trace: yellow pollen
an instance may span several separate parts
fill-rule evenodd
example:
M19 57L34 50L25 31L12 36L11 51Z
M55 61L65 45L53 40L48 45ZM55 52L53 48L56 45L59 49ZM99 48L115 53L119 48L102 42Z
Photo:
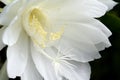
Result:
M62 34L63 34L64 30L61 30L61 31L53 33L51 31L50 36L50 40L55 40L60 39Z
M30 32L27 32L31 34L34 36L31 36L34 43L38 45L43 48L45 48L47 44L48 43L52 41L54 41L60 39L64 31L65 30L61 30L57 32L49 32L44 29L48 28L46 26L46 18L45 17L39 9L35 8L36 9L33 9L29 17L29 29L31 30L27 30Z

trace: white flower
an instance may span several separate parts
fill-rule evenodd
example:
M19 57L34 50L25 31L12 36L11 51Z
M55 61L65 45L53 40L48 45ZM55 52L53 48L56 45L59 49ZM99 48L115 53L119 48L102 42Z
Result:
M108 10L112 9L114 6L114 5L118 4L112 0L98 0L101 1L103 3L108 6Z
M8 75L10 78L14 78L17 76L21 76L21 80L44 80L58 80L89 80L91 71L88 62L98 58L100 58L100 56L99 51L105 49L105 47L109 47L111 45L108 39L108 38L111 34L111 33L102 23L95 19L93 18L98 18L104 15L108 9L108 6L102 3L97 0L15 0L6 6L0 16L0 24L4 25L4 29L5 28L2 40L3 40L4 44L8 45L7 54L7 69Z

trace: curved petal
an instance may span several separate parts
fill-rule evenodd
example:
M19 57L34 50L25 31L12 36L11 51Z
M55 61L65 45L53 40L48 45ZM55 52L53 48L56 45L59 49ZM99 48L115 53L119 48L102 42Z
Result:
M93 18L89 19L85 19L84 21L81 21L85 24L86 24L90 25L103 32L103 33L106 37L107 38L111 36L112 34L110 30L103 24L99 21L95 19L91 19ZM107 39L106 38L107 42L103 40L104 41L100 40L102 41L98 44L96 44L96 46L99 52L100 51L105 49L105 47L110 47L111 45Z
M73 61L69 61L71 62L67 62L70 64L62 63L63 62L60 63L58 69L59 67L58 72L58 74L64 77L69 80L89 80L90 78L90 76L91 72L90 67L88 63L81 63Z
M5 48L5 45L2 40L3 34L3 33L5 29L3 26L0 30L0 51L4 46Z
M98 20L97 19L87 18L89 19L85 19L80 22L82 22L86 24L91 25L94 27L99 29L100 30L108 37L112 35L111 31L102 23Z
M26 67L27 62L28 58L28 56L29 50L28 52L29 48L29 43L28 38L25 33L26 32L22 32L19 39L18 39L17 43L11 46L8 46L7 53L7 60L8 58L7 68L8 76L11 78L15 78L17 76L21 76L23 73Z
M117 3L112 0L97 0L103 3L108 6L108 10L111 10Z
M36 51L32 45L31 46L32 57L38 71L43 77L45 80L57 80L55 73L55 72L52 65L52 61L45 56L40 52Z
M39 6L44 9L41 9L46 12L46 16L47 14L49 18L53 20L55 17L55 19L62 18L75 18L79 17L81 20L82 15L84 15L90 17L100 17L104 15L107 10L107 6L96 0L73 0L75 1L71 0L59 0L53 1L55 0L49 1L47 0L47 1Z
M85 16L81 16L81 18L76 17L78 18L71 18L73 19L67 18L69 19L64 18L60 18L55 20L51 22L51 24L54 28L53 29L59 28L60 30L61 26L67 27L65 26L67 25L71 25L71 23L81 23L85 24L90 25L95 28L97 28L97 29L102 31L106 36L107 37L111 36L112 33L111 32L105 25L98 20L90 17Z
M0 71L0 80L8 80L7 70L5 69L7 69L6 66L6 62L5 62L1 70Z
M59 49L59 47L61 52L62 50L63 54L67 52L64 52L66 48L69 53L69 55L73 55L70 58L77 61L83 62L87 62L95 59L100 58L100 56L99 51L105 49L105 48L110 46L111 45L109 41L107 36L104 34L102 30L96 27L95 26L88 23L89 24L79 23L69 23L69 24L65 26L64 34L63 34L61 39L58 44L55 45L56 48Z
M31 59L31 55L30 55L28 60L26 68L24 72L21 77L21 80L43 80L43 79L37 70L34 63L33 62L32 57Z
M68 59L73 60L81 62L86 62L91 61L95 59L97 59L101 57L99 53L98 52L98 51L93 43L88 39L82 35L79 35L82 37L78 39L78 36L73 38L74 39L68 38L69 39L66 38L62 39L59 44L55 46L57 50L58 49L61 53L62 52L64 56L65 54L65 57L70 58ZM73 34L72 36L74 36Z
M106 44L107 45L103 47L107 47L111 46L111 45L108 39L108 35L107 37L99 28L94 27L94 25L81 23L79 24L78 22L77 26L75 22L76 29L77 28L76 32L79 32L80 30L81 34L83 34L88 38L95 44L101 43L102 42ZM78 25L78 29L77 27Z
M11 24L7 27L3 35L3 40L4 44L6 44L10 46L11 46L16 43L18 39L22 29L21 19L17 17L15 17Z
M11 4L7 5L3 10L3 11L0 15L0 24L5 25L9 25L11 21L11 19L12 21L15 16L16 16L17 12L19 9L22 3L22 0L14 0Z
M80 20L79 18L74 19L76 18L72 19L64 19L66 18L62 19L62 18L55 21L52 21L53 30L56 31L60 29L62 28L60 27L64 28L64 32L66 32L63 34L67 33L69 34L65 36L69 36L72 35L74 36L70 36L74 38L76 37L73 35L77 35L79 34L79 36L82 35L86 36L86 38L90 38L89 41L90 39L92 44L93 43L95 45L101 43L102 43L102 45L100 44L101 46L98 47L98 46L95 47L99 50L98 51L105 49L105 47L107 47L111 46L110 41L109 43L108 37L111 36L112 33L111 32L106 26L96 19L90 18L91 17L82 16ZM76 32L75 34L73 33Z

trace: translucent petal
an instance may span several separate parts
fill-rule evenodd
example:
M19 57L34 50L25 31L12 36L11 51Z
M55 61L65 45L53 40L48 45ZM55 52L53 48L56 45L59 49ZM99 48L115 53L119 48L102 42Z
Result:
M3 10L3 11L0 15L0 24L5 25L9 25L11 21L12 19L13 21L13 19L16 15L17 14L20 7L22 3L22 0L14 0L11 4L7 5Z
M22 29L21 19L17 17L15 17L11 24L7 27L3 35L3 40L4 44L6 44L10 46L11 46L16 43L18 39Z
M75 1L71 0L60 0L54 1L55 0L51 1L46 1L46 3L42 5L40 5L42 9L43 8L42 10L46 12L46 16L47 14L49 18L53 20L55 17L55 19L62 18L77 18L77 17L81 18L83 14L84 15L90 17L100 17L104 15L107 10L107 6L103 4L96 0L73 0Z
M21 77L21 80L43 80L43 79L37 70L34 63L33 62L32 57L31 59L31 55L29 55L29 57L26 68L24 72Z
M80 21L86 24L91 25L94 27L99 29L108 37L112 35L111 31L102 23L99 21L100 20L90 18L89 20L89 18L87 19L82 20L84 21Z
M111 10L117 3L112 0L97 0L103 3L108 6L108 10Z
M62 37L58 44L55 45L55 46L58 50L60 47L60 49L63 53L67 53L63 51L66 49L67 49L69 55L72 55L71 58L78 61L83 62L85 62L93 60L97 58L100 58L100 56L98 52L99 51L105 49L105 47L109 47L111 45L109 41L107 36L105 34L101 29L94 26L94 24L92 25L88 23L89 24L77 23L77 24L75 23L71 24L73 23L68 23L70 24L66 25L64 33L62 36Z
M62 55L65 55L68 59L77 61L82 62L86 62L91 61L95 59L100 58L100 56L98 52L98 51L95 46L90 40L85 38L86 37L80 36L82 37L78 39L78 35L77 38L75 37L71 39L72 38L65 38L62 40L61 40L60 44L56 45L55 47L59 50L60 47L60 51L64 54ZM81 39L83 40L80 40Z
M73 61L70 61L71 64L75 66L74 67L70 65L65 64L61 62L59 68L59 72L58 73L62 76L68 79L69 80L89 80L90 78L90 76L91 72L90 67L88 63L81 63Z
M28 57L29 51L28 52L29 48L29 42L28 38L25 33L26 32L22 32L19 39L16 44L12 45L13 46L8 46L7 53L7 57L8 61L7 66L8 76L11 78L15 78L17 76L21 76L23 73L26 67Z
M45 80L57 80L54 69L53 68L52 61L45 56L40 52L36 51L33 46L31 48L33 60L39 73L42 75Z
M101 45L98 47L98 45L95 47L99 50L98 51L105 49L105 47L107 47L111 46L110 41L109 43L108 37L111 36L112 33L111 32L106 26L99 21L95 19L89 17L83 16L82 15L81 19L78 18L74 19L76 18L72 19L66 19L62 18L58 20L54 21L52 21L52 24L53 28L51 28L55 31L58 31L59 29L64 28L64 32L65 32L64 34L68 33L66 36L74 35L70 37L72 37L72 39L73 39L77 38L73 36L75 35L82 36L80 35L84 36L90 40L92 40L90 41L94 44L97 44ZM100 44L98 43L102 43Z

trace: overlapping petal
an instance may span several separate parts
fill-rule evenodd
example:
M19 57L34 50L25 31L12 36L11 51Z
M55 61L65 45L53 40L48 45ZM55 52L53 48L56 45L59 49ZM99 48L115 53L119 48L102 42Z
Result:
M13 46L8 46L7 53L7 68L8 76L11 78L15 78L17 76L21 76L25 70L27 63L29 51L29 42L28 38L25 33L26 32L22 32L19 38L19 39L16 44L12 45Z
M45 56L40 52L38 51L31 45L31 49L33 60L39 73L43 76L45 80L60 80L58 79L57 78L55 72L55 70L54 70L52 65L52 61ZM47 72L46 73L46 71L47 71Z
M108 6L108 10L111 10L117 3L112 0L97 0L103 3Z
M0 15L0 24L5 25L7 25L8 26L13 19L14 19L17 14L19 9L22 4L22 0L14 0L13 2L5 7Z
M30 53L29 56L25 70L21 77L21 80L43 80L43 78L40 74L36 68L34 63L32 59Z
M14 78L17 76L21 76L21 80L43 80L41 79L48 80L89 80L91 71L88 62L101 57L99 53L99 51L104 49L107 47L111 46L110 41L109 43L108 37L112 34L108 28L103 24L95 18L98 18L104 15L108 10L112 8L115 4L112 0L106 0L109 2L108 3L102 0L14 0L14 1L6 6L3 11L0 15L0 24L5 25L3 26L8 26L5 30L3 35L3 39L2 39L5 44L8 45L7 56L7 68L8 76L12 78ZM51 35L55 39L53 40L49 39ZM41 45L41 41L43 41L42 45L46 45L48 46L42 47ZM33 27L36 29L32 32ZM41 22L41 21L45 20L45 23ZM60 33L58 32L61 31Z
M59 75L63 76L64 77L69 80L89 80L90 78L90 73L91 73L89 64L87 63L81 63L72 61L69 63L73 65L74 66L68 65L65 63L63 63L59 64L59 70L58 68Z
M92 23L93 24L87 23L83 23L85 22L81 23L75 22L72 23L73 22L69 23L66 26L65 24L65 28L64 26L65 30L64 34L63 34L61 39L59 43L55 45L55 46L58 50L60 46L62 52L63 50L64 52L65 47L67 49L73 49L68 53L74 56L74 60L77 60L85 62L93 60L97 58L100 58L100 56L98 52L99 51L105 49L105 47L109 47L111 44L109 42L108 38L108 34L104 33L105 32L109 33L108 32L106 28L103 30L101 30L102 28L101 29L96 27L96 24ZM98 49L97 43L98 45L99 43L103 44L102 43L105 45L100 45ZM96 22L100 23L97 21L96 21Z
M80 20L85 19L84 16L87 17L93 17L91 18L95 17L99 17L103 16L106 12L107 10L107 6L96 0L91 0L93 1L89 0L73 0L75 1L69 0L65 0L67 1L61 0L54 0L56 1L52 0L54 1L48 1L41 3L40 7L43 12L45 12L46 15L49 21L50 20L52 19L52 21L50 21L50 22L54 21L53 22L57 20L59 21L66 20L73 20L75 19ZM78 17L79 16L81 17Z
M22 29L21 19L17 17L15 17L13 21L10 23L9 27L6 28L4 33L3 36L3 40L4 44L6 44L10 46L11 46L16 43L18 39Z

